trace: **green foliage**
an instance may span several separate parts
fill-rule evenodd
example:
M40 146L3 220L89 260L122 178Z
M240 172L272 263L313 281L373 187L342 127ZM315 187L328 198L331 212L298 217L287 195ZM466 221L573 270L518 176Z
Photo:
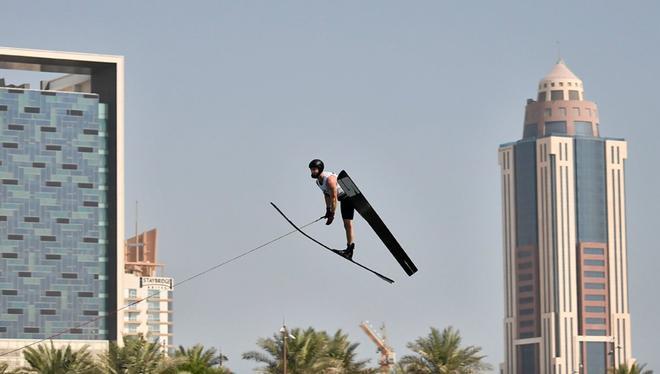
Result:
M6 364L0 363L0 374L102 374L232 374L230 370L221 365L228 358L219 354L215 348L206 349L203 345L198 344L188 348L180 346L172 358L166 356L158 344L146 341L142 336L125 338L122 346L111 342L106 353L96 360L86 346L76 351L69 347L56 349L53 344L26 348L23 353L28 366L10 372ZM289 374L376 374L378 369L368 367L369 360L358 360L356 352L359 344L350 342L348 335L338 329L333 335L310 328L305 329L293 328L287 340L287 370ZM484 360L480 347L474 346L462 347L460 332L449 327L441 332L433 327L427 336L418 338L406 346L415 353L405 356L395 368L396 374L451 374L478 373L492 369ZM280 374L283 370L282 356L284 345L281 334L275 333L272 337L258 339L257 344L260 350L247 352L242 355L243 359L254 361L264 365L257 370L265 374ZM651 370L645 370L645 365L635 364L628 368L624 365L609 371L613 374L652 374Z
M366 368L366 367L370 360L357 360L356 350L360 343L351 343L348 339L348 335L343 333L339 329L327 343L327 356L334 361L334 367L339 370L340 373L366 373L377 372Z
M162 351L160 345L152 342L147 342L143 337L128 337L124 339L124 346L120 347L115 343L111 341L108 352L104 356L102 361L104 372L112 374L163 374L176 373L177 361L166 357Z
M24 350L23 355L29 366L16 371L22 373L59 374L91 374L102 373L96 365L94 359L86 346L76 351L72 350L70 345L65 348L55 348L51 340L50 347L46 344L37 346L36 348L29 347Z
M646 364L638 365L636 362L629 367L625 364L620 365L617 369L609 369L609 372L615 374L653 374L653 370L645 370Z
M294 338L287 338L287 370L289 374L326 373L342 373L347 374L370 373L375 371L366 367L368 360L360 361L356 359L355 351L359 344L349 342L348 337L339 330L331 337L324 331L316 331L311 327L304 330L297 328L292 329L290 333ZM255 361L266 365L259 369L260 373L274 374L283 372L282 356L283 352L283 341L281 335L276 333L272 338L262 338L257 341L257 345L265 352L251 351L243 354L243 359Z
M417 374L449 374L478 373L488 370L491 370L491 366L482 360L486 357L479 354L482 348L474 346L461 347L461 339L459 331L449 327L440 332L437 328L432 328L428 336L418 338L406 346L416 354L404 356L401 361L401 365L404 369L406 373Z
M175 355L178 360L177 368L180 373L183 372L193 374L229 374L232 372L229 369L219 366L224 362L228 360L226 356L218 354L215 348L205 349L202 345L198 344L192 347L187 349L181 345Z

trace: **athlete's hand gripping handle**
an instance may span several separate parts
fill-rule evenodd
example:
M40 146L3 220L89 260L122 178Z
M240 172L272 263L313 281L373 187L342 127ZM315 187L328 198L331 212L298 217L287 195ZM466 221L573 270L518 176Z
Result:
M330 208L326 208L326 212L324 216L320 218L326 219L326 225L330 225L333 222L334 218L334 213Z

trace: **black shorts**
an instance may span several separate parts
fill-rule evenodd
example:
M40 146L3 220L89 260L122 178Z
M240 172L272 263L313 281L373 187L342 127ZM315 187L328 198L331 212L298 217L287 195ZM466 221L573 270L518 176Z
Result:
M340 208L342 219L349 220L353 220L354 216L355 209L353 205L348 198L343 198L345 199L340 200Z

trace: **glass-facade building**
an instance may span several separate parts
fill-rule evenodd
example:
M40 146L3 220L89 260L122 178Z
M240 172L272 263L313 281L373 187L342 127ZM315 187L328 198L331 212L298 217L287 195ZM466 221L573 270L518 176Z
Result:
M118 309L123 300L122 290L124 221L124 60L122 56L0 47L0 68L5 73L0 79L0 357L12 369L27 365L22 352L27 345L52 344L57 348L79 349L86 345L92 354L102 354L107 351L110 342L122 337L124 314ZM14 81L17 76L48 79L37 83L38 89Z
M592 102L585 100L582 82L560 60L549 74L539 82L537 100L527 100L522 140L500 146L499 153L503 208L503 234L505 289L505 361L501 366L501 373L578 373L601 374L618 365L632 363L630 324L627 291L627 262L625 204L625 161L627 157L627 145L625 140L601 137L597 106Z
M109 263L108 219L107 208L112 197L108 195L108 167L110 163L107 142L107 108L96 94L0 88L0 339L42 339L66 330L58 339L107 340L110 334L104 318L86 326L76 327L98 317L106 316L109 311L109 292L114 286Z

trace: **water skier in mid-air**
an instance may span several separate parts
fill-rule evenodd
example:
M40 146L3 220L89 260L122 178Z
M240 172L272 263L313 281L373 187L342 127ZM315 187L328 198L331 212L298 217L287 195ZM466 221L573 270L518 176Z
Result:
M333 222L338 202L339 202L341 214L346 232L347 248L343 250L335 251L348 259L352 259L353 253L355 247L353 227L353 221L355 209L345 193L337 182L337 174L328 171L324 171L324 163L318 159L314 159L309 164L309 168L311 173L311 177L316 180L316 184L322 191L325 199L326 211L325 215L322 217L326 219L326 225L330 225Z

